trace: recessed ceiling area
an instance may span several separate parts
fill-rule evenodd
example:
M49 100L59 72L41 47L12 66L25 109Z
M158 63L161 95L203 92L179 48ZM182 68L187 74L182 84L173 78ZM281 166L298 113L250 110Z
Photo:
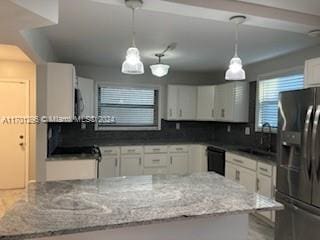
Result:
M177 15L170 13L151 11L142 8L136 12L136 43L141 53L142 60L146 67L158 61L154 54L163 50L169 43L177 42L176 50L170 52L162 59L163 63L171 65L172 70L181 71L213 71L226 69L233 54L234 36L234 25L227 22L216 21L208 19ZM87 64L120 68L131 40L131 11L123 5L101 3L87 0L60 0L60 15L59 24L44 28L40 31L47 36L51 43L59 61L69 62L77 64ZM319 44L320 40L303 34L253 26L243 25L240 29L240 44L239 53L245 65L285 54Z

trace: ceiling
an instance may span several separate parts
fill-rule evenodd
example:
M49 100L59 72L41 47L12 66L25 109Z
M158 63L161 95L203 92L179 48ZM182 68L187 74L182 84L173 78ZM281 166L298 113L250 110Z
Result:
M236 1L247 2L261 5L273 7L290 10L293 11L320 16L320 5L319 0L266 0L234 0Z
M0 44L0 62L1 60L10 61L27 62L31 62L30 58L26 56L26 54L19 48L17 46L7 45Z
M162 62L170 64L173 70L190 71L212 71L225 69L233 54L234 34L234 27L231 23L168 13L142 9L137 11L136 20L136 43L141 52L142 59L146 66L156 62L155 53L163 50L165 46L173 42L177 42L177 48L166 55ZM51 42L52 46L60 61L71 62L77 64L90 64L94 65L120 67L130 43L131 12L122 4L107 4L86 0L60 0L60 15L59 24L41 29ZM240 29L240 55L246 65L247 64L267 59L315 45L320 43L319 39L311 38L303 34L253 26L243 25ZM260 0L246 0L258 2Z

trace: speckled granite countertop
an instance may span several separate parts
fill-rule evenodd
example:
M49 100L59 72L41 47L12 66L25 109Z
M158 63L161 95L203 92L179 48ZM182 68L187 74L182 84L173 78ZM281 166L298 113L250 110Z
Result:
M177 221L181 219L201 217L251 213L260 210L282 210L282 205L260 195L246 191L244 187L213 173L197 173L192 175L180 176L173 175L163 176L148 176L109 178L96 180L65 181L30 184L26 196L16 203L13 208L7 211L0 221L0 239L23 239L90 231L139 225L167 221Z

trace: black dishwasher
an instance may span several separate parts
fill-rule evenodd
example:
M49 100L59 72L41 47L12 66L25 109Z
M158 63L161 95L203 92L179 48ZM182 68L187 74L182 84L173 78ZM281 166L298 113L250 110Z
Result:
M207 146L208 167L208 171L211 172L215 172L223 176L225 176L225 151L222 149L211 146L209 146L208 148Z

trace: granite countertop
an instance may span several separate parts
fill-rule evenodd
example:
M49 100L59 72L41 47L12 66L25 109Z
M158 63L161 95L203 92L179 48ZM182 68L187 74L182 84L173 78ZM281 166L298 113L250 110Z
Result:
M48 236L132 226L168 221L176 221L189 218L205 217L215 217L223 215L246 214L261 210L281 210L283 206L270 199L254 193L250 193L242 186L214 173L197 173L184 176L170 175L108 178L95 180L86 180L34 183L30 184L26 195L9 210L4 215L0 222L0 239L14 239L43 237Z
M48 157L47 156L46 161L54 161L71 160L86 160L91 159L95 160L96 159L96 155L94 154L55 154Z

